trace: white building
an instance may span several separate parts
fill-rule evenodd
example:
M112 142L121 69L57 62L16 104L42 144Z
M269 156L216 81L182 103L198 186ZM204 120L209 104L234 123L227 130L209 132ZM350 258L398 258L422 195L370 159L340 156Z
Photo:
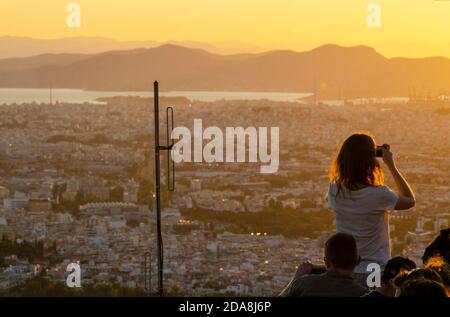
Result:
M69 192L77 192L80 188L79 183L76 178L71 177L67 182L67 186L66 190Z
M10 192L8 191L10 190L3 186L0 186L0 200L5 198L9 196Z
M190 182L190 187L192 191L200 191L202 187L202 184L200 179L192 179Z
M109 222L109 228L112 229L117 229L126 227L126 220L124 217L120 216L115 216L111 218Z
M124 196L123 198L125 202L134 203L138 202L139 183L136 182L132 180L127 183L125 187Z
M5 198L3 201L3 206L5 210L23 209L27 206L29 199L25 197L21 197L23 198Z

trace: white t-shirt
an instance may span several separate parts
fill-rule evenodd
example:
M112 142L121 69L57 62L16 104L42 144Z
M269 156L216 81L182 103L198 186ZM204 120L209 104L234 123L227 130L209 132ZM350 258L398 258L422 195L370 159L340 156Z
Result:
M390 189L386 186L370 186L357 190L351 191L342 186L338 196L337 193L338 188L335 183L331 183L329 188L328 195L328 207L334 210L335 213L336 231L353 235L356 240L358 248L362 261L355 269L355 273L371 273L367 271L367 265L371 263L378 263L383 271L385 263L390 259L389 215L388 210L393 210L398 200L398 194Z

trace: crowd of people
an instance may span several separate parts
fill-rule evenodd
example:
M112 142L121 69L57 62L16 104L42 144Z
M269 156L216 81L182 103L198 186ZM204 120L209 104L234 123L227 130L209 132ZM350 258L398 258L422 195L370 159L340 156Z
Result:
M329 174L328 206L334 211L337 233L330 237L325 245L324 267L316 267L308 261L301 264L292 280L279 296L288 297L447 297L450 293L450 229L443 230L424 252L422 267L417 267L416 263L404 257L391 257L389 230L389 215L396 210L408 210L416 205L415 195L411 187L396 165L390 144L377 145L373 136L368 133L355 133L345 140L331 166ZM396 186L396 191L386 186L383 171L379 159L386 165Z
M388 260L382 271L375 271L372 275L368 275L366 281L358 281L355 277L354 269L360 264L361 260L355 238L351 234L341 233L336 233L328 239L325 245L324 268L317 267L308 261L300 264L294 277L279 296L286 297L446 297L450 296L450 228L442 231L438 238L427 248L423 257L423 266L419 267L411 260L405 257L398 256ZM373 286L378 280L380 285ZM381 274L378 278L375 274Z

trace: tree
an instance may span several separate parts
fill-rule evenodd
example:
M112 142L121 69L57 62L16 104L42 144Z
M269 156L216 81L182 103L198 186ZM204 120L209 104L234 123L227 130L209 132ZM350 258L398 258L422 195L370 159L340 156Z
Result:
M110 200L112 201L121 202L123 201L124 189L122 186L114 186L110 191Z

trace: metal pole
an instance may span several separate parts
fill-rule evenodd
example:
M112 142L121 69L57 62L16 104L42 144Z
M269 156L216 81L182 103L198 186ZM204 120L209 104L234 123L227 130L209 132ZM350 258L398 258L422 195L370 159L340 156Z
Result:
M151 294L151 286L152 288L151 279L151 254L150 252L146 252L144 256L144 290L147 294ZM147 276L148 274L148 278Z
M159 296L163 296L163 258L161 226L161 210L160 187L160 155L159 132L159 104L158 83L156 80L154 83L154 121L155 143L155 176L156 198L156 218L157 242L157 246L158 282L158 292Z

